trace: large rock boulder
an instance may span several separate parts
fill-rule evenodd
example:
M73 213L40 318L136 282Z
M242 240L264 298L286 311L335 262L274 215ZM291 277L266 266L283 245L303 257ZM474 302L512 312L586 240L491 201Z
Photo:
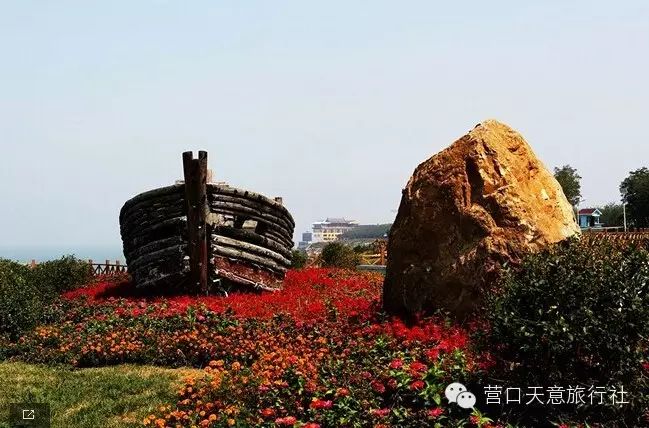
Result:
M571 207L557 181L538 159L521 135L506 125L494 120L489 120L480 124L450 146L419 165L404 190L398 213L389 235L387 271L384 286L384 307L391 312L411 314L442 308L462 319L480 305L486 290L494 283L501 267L506 263L517 263L523 254L562 240L579 232Z

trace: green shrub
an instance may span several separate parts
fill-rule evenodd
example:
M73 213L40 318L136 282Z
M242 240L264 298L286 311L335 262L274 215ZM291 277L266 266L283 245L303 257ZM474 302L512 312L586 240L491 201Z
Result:
M320 256L322 266L327 267L333 267L353 269L360 264L360 255L355 252L352 248L337 242L333 242L328 244L324 247Z
M308 257L305 251L297 250L293 250L291 254L291 267L294 269L298 269L303 268L306 264Z
M74 289L89 282L92 277L92 272L91 267L87 261L77 259L73 256L68 255L56 260L49 261L38 264L35 268L31 270L31 279L35 284L37 288L44 291L49 290L59 293Z
M625 398L633 403L615 408L609 405L576 407L566 410L562 407L545 406L541 411L544 417L553 412L558 417L567 415L582 420L611 421L620 417L625 418L630 425L637 422L633 415L639 415L648 397L641 392L647 388L647 377L642 371L642 361L647 358L646 341L649 335L649 253L642 248L604 241L590 242L573 239L538 254L529 256L520 267L504 275L501 293L488 299L486 311L491 327L491 348L500 362L493 379L504 379L508 386L560 386L579 385L623 388L629 393Z
M23 331L34 326L38 320L43 310L44 302L49 296L43 296L30 280L30 270L25 266L9 260L0 259L0 334L7 334L11 337L16 337Z
M91 278L92 273L87 262L79 260L71 256L65 256L58 260L45 262L31 269L21 264L8 260L0 259L0 335L6 334L14 338L18 336L23 332L30 329L50 314L48 306L57 298L58 294L88 282Z

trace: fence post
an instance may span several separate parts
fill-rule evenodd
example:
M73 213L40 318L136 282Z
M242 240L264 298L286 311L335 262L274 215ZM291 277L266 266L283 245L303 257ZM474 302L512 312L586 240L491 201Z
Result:
M198 159L193 159L193 152L183 152L183 165L185 184L185 196L187 213L188 243L190 266L190 276L192 288L197 289L204 294L208 294L208 276L207 225L206 221L207 201L206 181L207 177L207 152L199 150Z

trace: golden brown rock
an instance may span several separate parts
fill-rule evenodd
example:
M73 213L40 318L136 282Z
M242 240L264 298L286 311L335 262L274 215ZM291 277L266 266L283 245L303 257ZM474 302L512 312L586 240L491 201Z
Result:
M384 286L384 307L391 312L412 314L442 308L462 319L481 303L485 291L495 280L503 263L517 263L525 252L538 250L549 244L557 242L579 232L572 209L557 181L538 159L520 134L498 121L488 120L478 125L465 136L418 166L403 192L400 207L389 237L387 270Z

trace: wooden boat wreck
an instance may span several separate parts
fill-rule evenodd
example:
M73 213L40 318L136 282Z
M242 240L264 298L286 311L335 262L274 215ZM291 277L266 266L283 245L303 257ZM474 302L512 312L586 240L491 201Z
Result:
M234 287L261 290L273 290L279 288L290 263L292 239L295 223L290 213L282 204L281 198L269 198L260 194L225 185L207 182L207 152L199 152L199 158L194 160L192 152L184 152L183 157L185 180L173 185L144 192L127 201L120 211L120 226L125 258L136 287L154 290L205 293L226 292Z

